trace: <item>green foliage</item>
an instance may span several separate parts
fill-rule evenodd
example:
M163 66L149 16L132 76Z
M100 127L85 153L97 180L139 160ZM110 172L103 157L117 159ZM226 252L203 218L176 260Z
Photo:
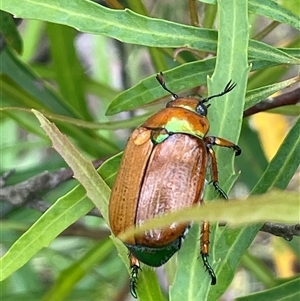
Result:
M7 184L17 184L45 170L56 170L67 165L73 169L75 181L57 187L54 191L41 193L41 197L53 205L40 216L33 209L1 206L3 218L1 242L4 255L0 260L1 270L1 300L117 300L123 292L125 300L128 293L128 260L126 247L116 238L89 238L94 229L105 232L108 224L108 206L110 190L120 163L121 153L130 131L120 134L113 131L136 127L163 104L157 100L170 95L158 85L155 76L156 72L163 71L169 88L180 95L198 93L200 85L208 85L208 95L221 92L230 79L238 84L232 92L212 101L208 117L211 125L210 134L240 143L243 152L234 169L234 158L230 150L217 150L220 184L227 193L237 181L234 192L240 184L253 196L244 201L210 202L207 206L189 209L164 217L145 226L164 225L174 221L196 221L179 252L165 267L171 290L161 289L154 270L143 266L138 281L137 291L140 300L219 300L231 283L241 262L268 289L260 293L247 287L243 294L253 293L237 300L290 300L299 294L299 275L288 279L282 279L271 273L270 269L257 263L258 257L244 256L265 221L297 223L299 213L298 195L285 190L300 163L300 121L292 121L289 132L269 164L263 152L263 146L248 120L243 120L243 111L300 80L293 67L299 63L299 18L297 14L297 1L252 0L228 1L194 1L166 2L129 0L124 11L116 0L107 1L109 8L87 0L24 1L2 0L0 9L1 31L4 43L0 54L1 118L1 173L15 167L17 171ZM213 226L211 233L211 247L209 260L217 275L217 287L210 286L210 280L199 259L199 223L204 220L229 222L225 227ZM84 226L85 234L74 233L68 239L62 235L75 221ZM299 116L299 109L294 104L289 111L279 107L276 112L279 116L288 111L292 117ZM96 173L89 160L109 157ZM84 217L96 205L105 219ZM208 186L205 193L205 200L216 199L216 192ZM279 36L279 25L288 27L285 37ZM16 26L12 16L23 19L21 26ZM195 16L199 16L202 27L184 25L198 23ZM48 150L51 144L61 157ZM264 26L266 18L272 23ZM274 34L270 41L264 37ZM295 252L300 258L300 250L296 248ZM241 177L234 170L241 170Z

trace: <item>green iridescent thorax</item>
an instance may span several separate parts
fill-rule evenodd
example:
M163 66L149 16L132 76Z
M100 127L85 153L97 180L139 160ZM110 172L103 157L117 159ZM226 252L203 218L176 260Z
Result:
M187 134L203 139L206 133L203 132L202 129L198 129L191 123L187 120L185 119L181 119L176 117L172 117L164 126L163 129L155 130L153 131L155 135L152 135L152 140L153 138L156 143L160 143L162 142L170 136L170 134L179 133Z
M198 129L191 123L188 120L184 119L180 119L176 117L172 117L167 123L165 126L165 130L166 128L168 132L179 133L183 133L190 134L197 137L202 138L203 138L205 134L202 130Z

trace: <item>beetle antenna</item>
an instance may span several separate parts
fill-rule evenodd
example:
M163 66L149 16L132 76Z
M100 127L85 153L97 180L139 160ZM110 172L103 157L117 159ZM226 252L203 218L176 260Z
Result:
M235 88L237 84L231 80L227 83L227 84L222 92L218 94L213 95L203 99L202 102L202 103L206 103L207 102L213 98L219 97L225 94L226 94Z
M159 83L163 88L163 89L167 91L172 95L174 99L177 99L179 96L167 88L166 83L165 85L165 80L164 76L162 72L160 72L160 73L156 75L156 78Z

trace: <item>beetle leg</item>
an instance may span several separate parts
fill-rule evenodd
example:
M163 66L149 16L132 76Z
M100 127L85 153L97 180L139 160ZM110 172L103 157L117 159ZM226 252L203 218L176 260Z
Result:
M211 182L217 191L224 199L228 199L228 197L224 190L219 186L218 177L218 171L216 158L215 153L211 146L212 145L207 145L207 148L211 163L210 165L212 181Z
M216 158L214 150L212 148L213 144L218 146L231 148L235 150L235 154L236 156L240 155L241 151L240 147L237 145L225 139L212 136L206 136L204 139L208 152L210 158L211 164L210 169L211 167L212 183L215 188L224 199L228 199L227 195L224 191L219 185L218 178L218 171Z
M212 145L216 145L218 146L231 148L235 151L235 155L238 156L241 154L241 150L239 146L225 139L217 137L211 136L206 136L204 139L205 142L207 147L211 148Z
M211 277L211 285L215 285L217 280L214 271L210 265L208 261L209 251L209 246L210 240L209 242L210 230L210 226L209 222L206 221L202 223L201 236L200 243L201 241L200 249L201 247L201 254L204 265Z
M140 264L138 259L131 253L130 252L129 256L131 272L130 283L130 291L131 295L135 298L137 298L136 288L136 284L138 277L138 272L140 268Z

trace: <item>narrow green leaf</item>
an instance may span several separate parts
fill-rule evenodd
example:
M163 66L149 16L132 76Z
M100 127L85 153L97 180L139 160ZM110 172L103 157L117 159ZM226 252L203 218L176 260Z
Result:
M290 11L285 8L277 3L276 1L272 0L266 0L262 1L256 0L249 0L249 11L262 15L271 19L288 25L300 30L300 21L298 17Z
M131 229L121 234L120 238L124 239L134 234L138 234L150 229L164 227L171 224L175 221L185 223L183 222L195 221L200 222L204 220L208 220L213 222L226 221L231 226L238 226L248 224L253 224L267 221L291 224L299 222L299 213L297 210L300 204L300 200L297 193L278 190L257 196L252 196L244 200L238 199L234 199L226 201L210 202L202 206L195 206L177 211L148 221L138 228ZM283 198L286 202L282 202Z
M113 100L108 107L106 114L111 115L126 111L135 109L149 103L155 99L161 98L169 95L157 82L154 75L142 80L140 83L121 93L115 98ZM173 91L180 94L181 90L192 88L199 85L206 84L207 75L208 76L212 75L216 61L217 59L214 58L203 61L198 61L187 63L169 70L164 73L168 87ZM270 62L264 61L252 61L253 65L251 71L259 70L260 69L274 66L274 64L270 64ZM241 79L238 73L239 68L235 68L234 73L235 75L233 80ZM219 107L219 101L215 106L214 113L218 110L222 111ZM224 89L224 81L222 78L222 85L221 89ZM221 74L226 74L226 69L224 68ZM231 100L233 97L233 92L229 94Z
M204 269L202 260L200 254L200 240L199 242L200 233L199 224L194 224L191 228L188 233L181 248L178 253L178 266L174 281L171 290L170 301L189 300L189 301L198 300L206 300L205 296L210 285L211 280L209 275ZM203 277L204 272L207 274Z
M84 189L80 186L75 188L66 195L60 199L37 220L13 245L8 251L0 260L1 271L0 276L0 281L5 279L26 263L40 250L44 247L46 247L65 229L88 212L94 207L93 203L88 200Z
M62 102L52 89L35 74L28 65L24 64L15 54L7 49L1 52L0 57L1 62L0 67L0 72L6 75L24 90L27 94L31 96L33 103L31 107L35 108L39 108L42 106L47 110L49 109L55 112L68 116L73 117L75 116ZM5 83L9 83L8 81Z
M101 176L106 183L111 188L113 184L118 170L121 162L123 152L121 152L116 155L111 157L102 164L98 170Z
M249 124L248 120L244 119L242 129L242 134L239 140L239 145L242 150L242 155L236 158L236 164L241 171L238 180L243 183L246 183L250 190L254 187L266 168L268 164L268 162L263 151L256 131L253 131ZM251 168L249 168L249 162L251 162Z
M277 48L280 50L296 58L300 58L300 53L299 48ZM299 42L300 38L300 36L298 40Z
M278 91L279 91L295 83L300 81L300 76L293 78L284 81L270 85L261 87L253 90L247 91L246 96L245 110L253 106L264 99Z
M278 4L276 1L270 0L261 1L257 0L249 0L249 12L258 14L267 17L271 19L288 25L293 27L297 29L300 29L298 16L297 16L290 11L288 10L284 7ZM199 2L214 4L216 3L216 0L209 0L201 1L199 0Z
M7 99L6 103L8 103L21 106L22 108L26 107L30 108L34 107L37 109L42 109L44 108L43 104L38 102L32 95L17 83L10 77L5 74L0 74L1 87L1 91L3 99Z
M46 29L50 42L50 48L52 61L56 76L56 81L59 87L63 100L67 102L67 106L72 108L81 119L91 119L90 115L88 112L84 95L84 88L83 83L85 75L83 68L80 63L75 50L75 38L76 32L73 28L51 23L47 23Z
M268 167L258 183L257 183L252 192L252 194L256 194L263 193L267 191L271 188L275 187L279 189L285 189L290 180L299 166L300 162L300 138L299 134L300 130L300 117L297 121L288 134L275 156L269 164ZM284 198L281 199L284 200Z
M129 10L115 10L104 7L89 1L81 0L75 0L68 2L61 0L56 0L55 3L42 2L37 0L24 0L20 2L17 0L2 0L2 9L11 13L18 17L42 20L62 24L73 27L80 31L90 33L106 35L119 40L123 42L153 47L170 47L174 48L185 47L212 52L216 52L217 40L217 31L193 27L158 19L142 16ZM299 64L298 60L266 44L251 40L249 50L249 56L267 60L290 64Z
M248 76L250 69L247 58L247 54L249 35L249 26L247 12L247 1L240 1L238 5L224 1L220 1L219 6L220 22L218 50L218 54L214 73L209 81L208 79L209 95L219 94L222 91L227 83L231 80L237 84L234 90L218 99L212 100L208 116L211 123L210 133L237 142L240 132L244 103L244 98ZM227 154L223 152L224 157Z
M268 288L272 287L276 285L276 276L263 261L257 257L253 255L248 251L243 255L241 262L241 265L247 270L259 281L267 288Z
M91 210L95 205L87 198L85 189L81 186L77 186L53 205L20 237L0 260L1 271L0 276L0 281L5 279L31 259L38 251L47 246L64 230ZM116 156L115 164L103 164L100 168L100 173L109 183L113 180L110 178L111 170L115 170L120 160L120 154ZM106 187L101 194L97 194L97 198L101 199L108 195L105 193ZM126 254L125 246L122 244L124 254ZM48 131L52 130L46 126ZM107 204L104 211L107 211ZM55 135L52 131L51 135Z
M249 246L257 234L262 224L257 225L234 229L229 229L227 227L216 237L216 241L215 258L219 258L220 262L217 271L217 277L222 279L218 282L220 286L218 290L211 290L209 296L209 300L213 300L218 299L230 283L233 277L233 274L237 267L243 254ZM252 194L261 194L265 193L272 188L285 189L296 170L299 166L300 160L300 139L299 135L300 127L300 118L290 131L275 156L270 163L259 181L252 191ZM277 209L277 216L281 216L281 210L277 206L295 206L294 209L299 216L299 196L297 196L298 200L292 205L290 204L291 199L288 199L283 196L279 197L275 197L275 202L278 202L277 205L273 204L273 208ZM268 211L269 209L263 209L263 203L257 203L261 210ZM257 213L253 212L254 216ZM267 217L265 221L269 220Z
M127 9L123 10L118 10L110 9L87 0L75 0L71 2L67 2L63 0L57 0L51 3L34 0L25 0L20 3L16 0L2 0L2 9L12 13L16 16L25 18L42 20L67 25L75 28L80 31L98 34L104 34L124 42L155 47L178 47L183 45L198 49L205 47L211 50L216 49L216 42L217 34L215 31L196 28L175 23L143 16L133 12Z
M2 36L5 40L6 44L12 48L17 52L20 54L22 53L23 44L22 39L19 33L15 23L11 15L10 14L0 10L0 32ZM1 46L5 48L5 45Z
M38 123L36 119L32 118L28 118L28 115L22 111L14 110L15 109L10 110L6 110L6 108L0 108L0 112L6 116L7 116L13 120L21 127L26 130L30 133L32 133L38 137L42 138L44 140L42 143L43 147L45 147L49 145L49 141L45 136L45 135L44 131L40 128ZM18 144L22 143L19 140Z
M268 61L284 63L291 64L299 64L299 59L296 58L276 48L270 46L262 42L251 40L249 42L248 54L250 58L256 58ZM284 58L286 58L286 62L283 62Z
M268 300L277 301L293 301L300 300L300 289L299 291L300 283L300 277L297 277L297 278L287 281L283 284L277 286L271 289L266 290L262 292L257 293L245 296L246 297L241 297L234 299L237 301L264 301Z
M155 273L154 269L143 264L141 264L141 268L138 275L138 281L136 291L140 301L163 301L164 299L162 295L161 289L157 279L156 273ZM129 265L128 250L125 246L122 241L114 236L110 236L115 245L118 251L120 257L124 263L128 271L129 277L131 273Z
M73 171L74 172L74 176L83 186L87 190L87 195L95 204L99 209L103 217L108 221L108 199L110 194L110 190L106 183L102 179L93 167L92 163L83 157L70 142L65 135L61 134L55 125L51 123L39 112L35 110L32 110L35 115L41 123L42 127L52 141L54 147L57 151L64 159Z
M79 116L67 106L66 107L67 102L63 101L52 88L32 71L30 66L27 65L19 59L17 57L13 52L6 48L0 54L0 73L3 73L0 77L0 86L1 84L3 94L8 100L13 102L14 105L41 110L50 111L59 114L75 118ZM69 135L75 138L78 144L88 153L92 154L94 157L107 156L108 153L112 153L118 151L118 149L111 139L100 137L93 132L88 132L75 126L61 122L59 125L62 130ZM95 145L96 142L99 147L95 148L90 147L90 145Z
M283 65L279 65L271 68L267 68L258 72L254 73L251 77L248 83L248 89L250 90L255 89L261 87L262 83L264 83L264 85L270 85L280 81L280 80L284 75L286 72L286 67Z
M78 119L50 113L44 113L44 116L48 118L53 121L57 121L65 124L69 124L74 125L78 128L93 129L114 130L121 129L131 129L136 127L144 122L151 115L154 113L147 113L143 115L139 116L135 116L129 119L105 122L95 122ZM20 107L4 107L0 109L0 110L6 114L12 116L12 115L17 116L12 119L19 118L18 123L20 124L32 121L33 120L29 120L28 116L26 117L28 120L21 120L25 118L23 118L21 112L31 113L31 109ZM26 98L26 94L22 93L17 91L17 86L13 91L15 97L20 97ZM2 86L2 92L4 91L5 95L8 95L7 86L6 88L6 83L3 79ZM32 128L29 132L39 133L40 136L40 129ZM36 125L34 122L34 128ZM0 77L1 80L1 74Z
M158 83L154 75L143 80L137 85L125 91L117 96L110 104L107 110L106 114L109 115L115 114L127 110L131 110L148 103L154 99L169 95ZM203 84L206 82L206 76L214 71L215 59L206 59L208 60L188 63L164 72L167 84L169 88L177 93L181 90Z
M76 284L95 266L105 261L109 255L111 255L113 244L110 239L106 239L106 240L99 242L85 254L82 258L60 273L60 274L56 281L52 287L41 300L46 301L55 301L66 300L66 297L73 291Z
M167 300L163 297L160 286L156 275L154 269L146 266L142 266L142 269L139 274L137 290L138 297L140 301L162 301Z
M22 36L24 41L26 41L22 55L22 59L23 61L28 63L33 61L34 57L35 54L39 46L39 42L41 39L43 34L44 28L44 22L43 22L36 20L26 20L26 24L25 28L22 28ZM47 69L49 70L49 65L46 65Z
M218 1L219 24L218 45L216 64L212 78L208 80L209 95L214 95L219 94L230 80L238 84L234 90L219 98L211 101L211 106L208 111L208 119L211 125L209 134L231 140L237 143L240 132L244 103L244 97L246 89L246 85L250 68L247 61L249 33L249 29L247 7L247 1L241 0L238 5L231 1ZM206 300L210 290L215 289L209 284L210 278L209 274L202 268L202 263L197 261L200 253L199 239L200 235L199 230L191 246L192 253L187 256L191 262L189 265L186 259L182 258L184 262L182 265L183 271L179 269L177 273L182 275L175 279L171 291L172 301L183 300L187 295L187 300ZM233 153L228 159L228 152L222 152L222 156L219 156L221 150L218 154L218 162L220 182L225 192L231 186L236 178L233 174ZM213 247L211 248L210 259L213 267L217 261ZM198 212L202 217L201 221L206 220L213 221L208 215L202 215L201 209L205 208L194 208L194 210L200 209ZM213 198L213 194L205 193L205 200ZM225 209L218 209L214 212L224 212ZM211 241L215 237L211 234ZM185 278L185 285L181 285ZM220 218L219 220L229 220ZM180 287L180 291L176 287ZM226 184L224 179L227 179Z

